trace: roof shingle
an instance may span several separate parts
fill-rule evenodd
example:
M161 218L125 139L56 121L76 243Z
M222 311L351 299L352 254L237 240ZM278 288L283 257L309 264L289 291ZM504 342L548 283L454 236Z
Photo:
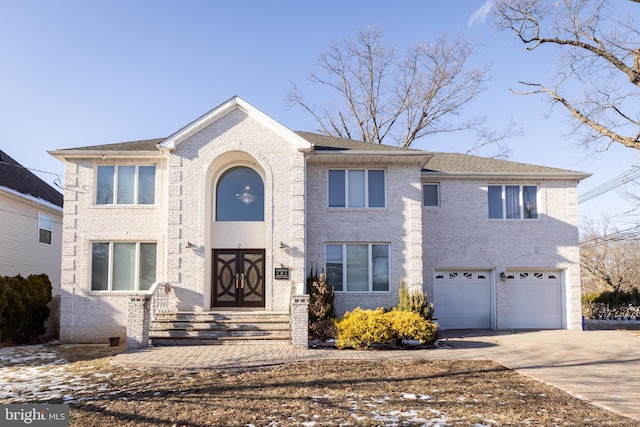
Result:
M5 187L23 194L33 196L41 199L60 207L63 207L63 195L1 150L0 151L0 186Z
M458 174L524 174L533 175L537 174L548 175L574 176L580 179L586 178L589 174L563 169L482 157L465 154L434 152L347 139L303 131L294 132L312 144L316 152L335 152L360 151L399 154L403 153L413 155L422 153L429 154L433 156L426 165L423 171L427 173ZM166 139L164 138L153 139L74 148L68 150L87 151L158 151L157 145Z
M450 174L476 173L480 174L493 173L516 173L539 174L566 174L589 175L580 172L563 169L510 161L456 153L434 153L433 157L424 168L425 172L445 173Z

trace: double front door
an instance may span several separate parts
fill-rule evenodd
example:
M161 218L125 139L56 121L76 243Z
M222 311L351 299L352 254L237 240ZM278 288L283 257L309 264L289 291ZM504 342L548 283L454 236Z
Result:
M264 288L264 267L265 249L213 249L212 307L265 307Z

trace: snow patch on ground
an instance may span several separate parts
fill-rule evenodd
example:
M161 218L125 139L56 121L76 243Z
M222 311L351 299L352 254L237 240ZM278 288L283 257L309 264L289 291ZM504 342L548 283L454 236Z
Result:
M96 384L89 384L86 378L66 371L69 362L60 358L56 352L44 345L24 346L8 347L0 349L0 399L0 403L39 402L60 398L66 403L81 399L88 391L95 390Z
M74 372L68 369L69 362L59 357L57 353L46 345L9 347L0 350L0 403L39 402L60 399L65 403L82 402L116 394L122 394L123 390L111 390L108 380L111 374L92 373L89 367L85 370L76 368ZM336 424L351 425L355 422L389 426L416 425L436 427L450 425L454 420L448 414L426 406L435 399L429 395L406 391L392 396L386 395L370 398L354 393L349 395L350 414L351 420L335 420ZM325 425L327 420L320 420L320 415L312 415L312 420L300 422L303 427L314 427L319 424ZM481 414L477 414L479 421L472 426L479 427L493 427L497 421L484 418ZM310 396L311 401L319 405L336 398L330 394ZM382 405L387 408L394 399L402 403L402 409L382 410ZM123 400L135 400L135 393L131 393L131 398L119 397ZM309 419L308 415L301 413L301 417ZM464 401L462 396L457 400ZM437 393L438 389L431 392ZM153 396L161 394L157 392Z

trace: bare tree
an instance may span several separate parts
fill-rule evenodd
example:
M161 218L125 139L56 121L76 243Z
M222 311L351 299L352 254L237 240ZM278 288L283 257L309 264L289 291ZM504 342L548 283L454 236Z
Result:
M583 274L583 282L592 281L598 283L597 290L626 291L638 286L640 282L640 231L636 228L625 230L609 230L610 224L606 221L601 224L596 225L592 223L586 225L586 232L580 247L581 267Z
M482 116L464 120L460 116L464 107L484 91L489 67L473 68L467 64L474 51L473 43L458 37L441 36L432 43L419 43L401 53L383 43L382 32L378 29L360 29L356 38L348 38L342 43L333 43L327 52L321 54L318 60L320 72L311 74L310 80L329 89L338 96L338 101L320 108L310 102L294 84L287 97L290 104L301 107L313 116L319 126L318 131L328 135L377 143L388 143L408 147L416 140L430 135L468 130L477 131L477 141L471 151L491 145L498 146L499 156L507 151L502 142L506 137L518 134L520 130L517 124L512 122L505 131L488 131L483 127L485 120Z
M640 150L640 36L638 18L631 15L640 0L633 0L622 3L608 0L496 0L494 4L494 15L499 28L513 31L529 51L555 46L559 53L557 70L547 83L523 81L519 82L528 89L513 92L524 94L543 94L555 104L561 104L570 114L583 144L592 151L607 149L613 141Z

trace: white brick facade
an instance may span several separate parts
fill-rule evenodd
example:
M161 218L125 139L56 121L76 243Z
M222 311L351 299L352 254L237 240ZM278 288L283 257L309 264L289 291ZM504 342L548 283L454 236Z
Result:
M144 142L59 151L52 153L66 162L62 273L61 340L104 343L109 336L125 337L131 292L91 291L92 242L153 242L157 243L156 281L170 284L176 295L178 311L212 310L212 249L231 248L264 249L265 311L289 312L292 285L303 283L311 267L324 269L326 243L384 243L389 245L389 292L336 292L336 309L340 314L359 306L364 308L391 307L397 303L400 280L433 296L433 271L442 268L491 270L496 290L495 327L502 328L503 301L498 274L509 269L552 269L562 272L567 305L566 328L580 327L580 297L576 194L576 179L545 179L543 173L516 183L539 185L539 220L500 221L487 219L487 184L517 182L504 177L484 178L425 176L423 169L433 154L413 150L361 149L362 155L346 151L315 151L324 140L310 141L286 129L236 97L157 144ZM231 232L225 228L234 226L215 222L216 185L221 175L233 166L245 166L257 171L264 183L264 222ZM95 205L96 166L102 164L131 165L156 164L155 205ZM377 168L385 171L385 208L328 208L328 169ZM440 207L422 208L422 182L437 182L440 186ZM289 280L275 280L274 268L289 268Z
M142 157L137 159L102 158L98 159L68 159L65 166L65 196L63 238L61 311L60 339L66 341L93 342L116 336L124 338L126 334L126 320L130 293L124 292L103 292L91 291L91 248L94 241L157 242L157 269L156 276L159 280L164 276L166 221L165 214L167 202L166 194L166 163L163 159ZM95 205L95 192L96 166L102 164L132 165L132 164L156 164L156 188L154 205Z
M423 224L424 228L423 238L425 267L425 291L432 297L434 269L462 269L491 271L496 288L496 328L503 329L505 322L505 283L499 279L500 273L511 270L557 270L562 276L566 302L566 318L563 325L570 329L580 329L581 317L576 183L568 181L537 181L496 179L489 183L485 180L447 180L440 181L441 206L424 208ZM539 219L505 220L488 219L487 185L504 184L538 185ZM427 182L436 182L433 178Z
M222 171L234 165L248 165L262 174L265 185L265 275L267 291L265 309L269 311L288 311L291 282L287 280L274 280L273 273L275 266L287 266L290 270L290 281L304 282L304 155L289 143L242 112L235 110L181 143L169 159L169 196L167 252L168 263L166 281L174 284L180 303L180 310L209 309L211 265L205 261L211 256L213 196L215 181ZM195 243L196 250L184 249L187 242ZM279 247L280 241L287 246L282 251ZM232 247L237 247L237 242L231 242Z
M307 192L309 196L307 204L307 264L309 269L313 266L319 266L322 270L325 265L325 244L330 243L388 243L390 254L390 292L354 293L338 292L335 297L336 311L341 314L356 307L366 308L391 307L397 305L399 284L402 279L411 287L422 288L423 276L420 169L414 164L386 165L386 208L329 208L327 197L328 170L337 166L329 164L309 162L307 170ZM339 167L346 167L343 163Z
M292 282L303 283L305 279L304 248L304 153L290 142L240 109L234 109L183 140L173 149L153 157L118 153L103 155L97 158L65 157L65 218L63 240L61 339L66 341L103 342L110 336L125 337L129 299L136 293L91 291L91 271L92 241L157 242L156 280L171 283L178 301L177 310L211 310L211 257L213 234L213 205L216 180L224 170L236 165L252 167L262 176L265 188L264 248L265 310L283 312L289 311ZM114 165L156 164L155 205L95 205L96 165ZM288 267L290 274L289 280L274 280L274 267ZM237 247L236 242L228 242L228 247Z

